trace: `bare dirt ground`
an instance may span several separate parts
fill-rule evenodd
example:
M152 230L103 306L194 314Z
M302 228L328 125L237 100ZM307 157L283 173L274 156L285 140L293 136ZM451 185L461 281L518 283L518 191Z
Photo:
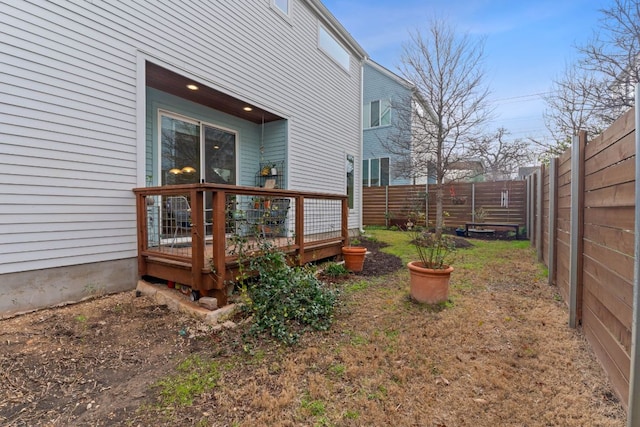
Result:
M483 426L624 426L625 414L581 333L567 328L567 310L541 276L530 249L518 248L503 252L481 268L465 264L464 256L458 261L452 284L451 304L437 309L420 306L408 300L408 275L399 259L379 252L378 245L371 245L364 272L343 282L342 302L332 328L326 332L305 335L299 345L289 348L267 341L244 338L244 326L218 331L128 291L65 307L49 309L0 321L0 424L4 426ZM192 355L219 362L220 376L214 388L197 396L192 405L169 405L161 401L157 381L172 374L179 362Z

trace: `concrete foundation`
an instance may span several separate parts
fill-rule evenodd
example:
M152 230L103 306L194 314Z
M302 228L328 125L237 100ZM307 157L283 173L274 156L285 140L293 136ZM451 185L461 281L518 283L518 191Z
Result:
M77 302L95 296L135 289L137 282L137 258L126 259L63 267L6 274L0 275L0 317L3 318L40 309Z

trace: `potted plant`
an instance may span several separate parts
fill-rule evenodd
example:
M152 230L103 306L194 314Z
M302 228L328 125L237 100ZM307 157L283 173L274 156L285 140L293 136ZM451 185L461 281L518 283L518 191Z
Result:
M413 233L414 238L412 242L417 250L419 260L407 263L410 273L410 294L413 299L421 303L433 304L442 302L448 299L449 284L450 276L454 269L449 264L450 258L455 250L455 242L451 236L445 235L438 236L434 233L430 233L418 230Z
M366 252L366 248L361 246L356 246L361 242L357 239L351 239L346 245L342 247L342 253L345 265L348 270L354 272L361 272L363 269Z

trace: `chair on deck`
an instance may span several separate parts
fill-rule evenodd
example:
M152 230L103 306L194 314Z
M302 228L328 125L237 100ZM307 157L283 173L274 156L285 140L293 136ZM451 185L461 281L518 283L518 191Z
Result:
M286 231L286 221L288 212L290 205L290 199L285 198L281 199L273 199L268 214L265 219L266 224L270 229L272 236L277 236L284 235Z
M268 201L268 207L247 210L247 221L257 233L264 237L274 237L286 234L286 220L290 204L290 199L282 198L280 199L272 199Z
M192 226L191 221L191 209L188 200L185 196L168 196L166 199L166 209L168 214L168 218L171 222L173 229L173 237L171 245L171 249L175 246L178 236L178 231L190 231Z

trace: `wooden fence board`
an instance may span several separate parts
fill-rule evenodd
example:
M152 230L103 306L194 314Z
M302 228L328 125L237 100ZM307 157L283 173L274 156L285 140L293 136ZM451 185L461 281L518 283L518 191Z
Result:
M627 159L607 168L585 176L585 191L588 191L623 183L635 181L635 162L631 159Z
M635 182L626 182L626 183L585 192L585 208L600 207L612 208L619 207L631 207L635 206Z
M624 349L610 333L605 326L591 309L591 306L586 306L583 315L583 330L588 342L602 365L604 366L610 381L622 402L628 402L628 389L630 358Z
M629 294L628 288L632 287L621 280L612 280L611 285L605 286L601 280L604 276L598 269L600 267L589 259L585 261L584 286L596 297L600 304L610 312L624 328L629 329L632 322L633 310L629 304L618 297L618 293L624 293Z
M631 158L635 153L635 139L634 134L628 134L622 140L617 141L605 150L599 153L595 156L585 161L585 170L589 173L593 173L597 171L602 170L618 162Z
M584 233L584 238L593 242L613 249L626 255L633 257L634 251L634 234L631 232L615 228L591 224L585 224Z
M635 211L634 207L601 208L593 207L592 208L586 209L584 217L585 224L591 224L612 227L633 232L635 225L634 213Z
M630 336L626 338L614 335L607 327L605 321L609 320L606 309L602 307L601 303L589 291L585 296L586 302L590 312L596 316L599 322L593 322L596 326L595 331L596 329L599 341L606 342L606 347L614 364L623 374L626 380L628 378L630 357L621 341L630 342ZM593 323L587 320L587 326Z
M585 290L585 305L589 307L592 312L596 314L603 324L607 326L611 335L627 353L630 351L631 345L631 333L627 326L607 307L599 296L592 292L594 288L590 287Z
M625 113L607 129L599 135L593 138L585 148L585 159L589 159L606 149L619 140L627 136L633 131L635 126L634 121L634 110L632 109Z

